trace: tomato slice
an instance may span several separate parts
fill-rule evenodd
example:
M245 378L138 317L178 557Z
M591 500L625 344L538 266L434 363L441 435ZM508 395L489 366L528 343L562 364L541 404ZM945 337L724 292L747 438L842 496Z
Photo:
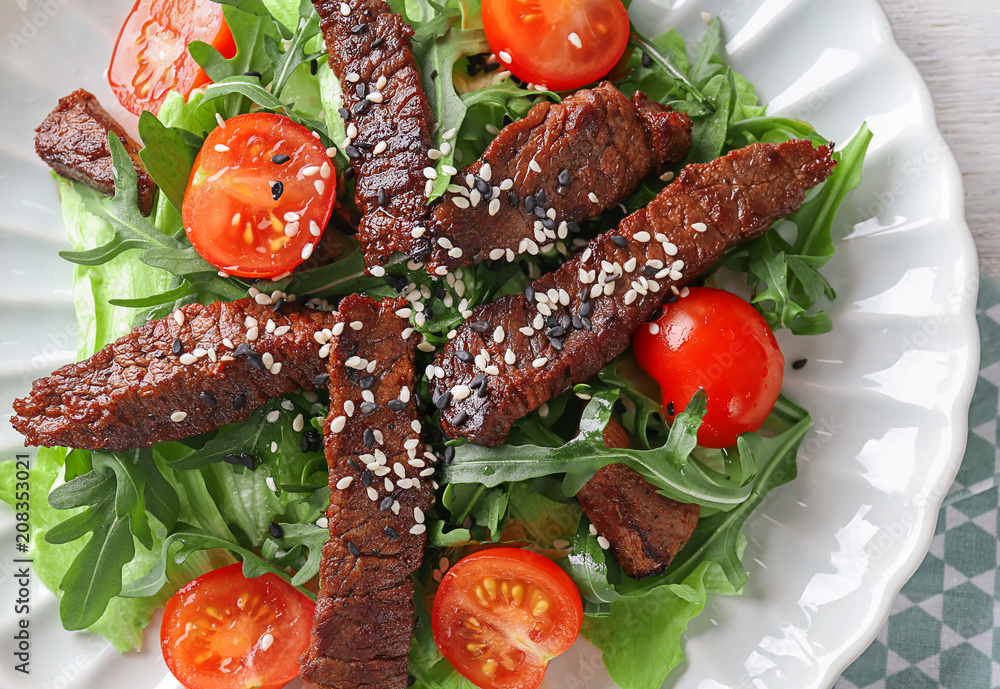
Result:
M269 113L252 113L234 117L210 133L195 161L183 201L183 222L192 245L211 264L230 274L253 278L271 277L290 271L311 255L330 217L336 194L336 178L325 148L309 130L280 115Z
M715 288L691 288L688 296L666 306L654 328L642 327L634 334L633 343L636 356L643 369L659 382L668 414L682 411L695 393L702 388L707 392L707 410L698 434L698 443L704 447L721 448L734 444L740 433L757 430L771 412L781 390L784 359L772 331L757 311L740 296Z
M579 88L604 76L615 66L626 48L630 31L628 14L621 0L482 0L482 13L485 32L491 48L504 66L520 79L560 91Z
M314 603L277 575L270 573L251 579L243 577L241 562L207 573L181 588L166 604L161 627L161 648L166 664L175 677L189 689L280 689L298 675L297 657L307 649L314 612Z
M432 613L432 629L437 646L458 671L476 685L485 689L532 689L539 685L549 661L569 648L580 633L582 622L582 601L572 579L553 562L533 552L514 548L494 548L469 555L454 565L443 578L435 598Z
M223 6L211 0L138 0L120 31L108 73L111 89L125 108L137 115L146 110L156 113L169 90L176 90L186 98L194 88L209 83L208 77L187 51L188 44L195 40L211 44L229 59L236 55L235 42L223 14Z

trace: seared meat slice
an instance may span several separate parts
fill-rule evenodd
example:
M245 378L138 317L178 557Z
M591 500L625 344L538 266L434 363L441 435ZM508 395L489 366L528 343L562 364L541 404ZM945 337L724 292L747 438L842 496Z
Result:
M68 96L61 98L57 106L36 130L35 145L36 154L61 176L84 183L106 195L114 194L113 167L108 142L109 132L114 132L130 155L138 176L138 198L140 210L148 216L152 208L156 186L147 172L138 155L140 147L106 111L92 94L83 89L79 89Z
M347 296L340 305L340 320L347 325L332 352L329 364L330 412L324 429L331 495L328 517L331 540L323 548L319 592L310 646L299 662L304 680L336 688L406 689L408 656L414 623L412 573L420 566L425 540L423 512L432 506L432 456L422 442L418 409L412 396L416 385L413 340L403 340L402 331L409 324L394 315L404 300L387 300L377 303L367 297Z
M431 273L443 266L448 269L490 258L513 260L517 254L534 253L541 247L568 236L570 225L595 216L627 198L651 171L664 172L681 161L691 142L691 119L685 114L676 112L637 93L631 101L607 81L592 90L580 90L556 105L545 101L533 107L524 118L503 128L478 161L464 168L454 180L462 192L447 195L432 211L431 224L438 240L426 262Z
M796 140L779 144L754 144L709 163L689 166L646 207L625 218L618 229L595 238L578 256L533 283L524 294L511 295L479 307L434 361L447 375L434 381L434 401L443 411L443 426L449 435L484 445L501 444L514 421L552 397L591 377L628 347L632 334L666 298L676 297L683 286L719 260L725 248L760 235L778 219L800 208L807 190L826 179L834 166L828 146L816 148L809 141ZM472 382L484 381L469 394Z
M423 170L433 165L429 157L431 115L411 48L412 28L382 0L314 0L324 34L331 67L343 86L344 108L350 134L357 130L349 145L343 146L357 175L355 201L362 214L358 236L368 267L383 264L394 251L421 258L430 247L429 237L413 238L412 231L428 214Z
M232 303L192 304L180 308L170 316L146 323L84 361L63 366L48 377L35 381L28 397L14 401L13 427L25 436L26 444L89 449L107 449L117 452L199 434L225 424L246 420L251 412L272 397L302 388L311 389L325 385L326 362L322 357L328 351L317 341L329 339L336 322L336 314L288 305L276 310L246 298Z
M699 505L682 503L658 494L654 486L646 481L641 474L623 464L611 464L600 469L576 495L591 524L610 542L611 550L624 572L632 578L643 578L662 573L690 538L697 524L700 512ZM606 447L628 447L628 438L624 428L613 418L604 431L604 443Z

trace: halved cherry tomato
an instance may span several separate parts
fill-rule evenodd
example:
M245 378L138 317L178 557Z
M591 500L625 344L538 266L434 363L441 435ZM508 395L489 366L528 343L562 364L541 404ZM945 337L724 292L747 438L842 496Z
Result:
M183 201L183 222L192 245L208 262L230 274L254 278L270 277L290 271L311 255L330 217L336 195L336 181L330 159L320 141L307 129L280 115L269 113L251 113L232 118L209 134L195 161Z
M559 91L579 88L604 76L614 67L626 48L630 31L628 14L621 0L482 0L482 13L485 32L490 46L505 68L521 79Z
M514 548L494 548L469 555L454 565L443 578L435 598L432 613L432 629L437 646L457 670L477 686L486 689L532 689L540 683L549 661L569 648L580 633L582 622L582 602L578 591L571 578L553 562L533 552Z
M223 15L223 6L211 0L138 0L120 32L108 73L111 88L123 106L138 116L144 109L156 113L169 90L176 90L186 98L193 89L209 82L208 77L187 51L188 44L195 40L211 44L227 58L235 57L236 49L233 37Z
M280 689L299 674L296 658L307 649L314 613L314 603L277 575L269 573L249 580L243 576L241 562L206 573L180 589L166 604L161 627L161 648L166 664L175 677L189 689Z
M633 343L636 356L643 369L659 382L668 414L682 411L698 389L705 389L707 396L707 411L698 433L698 443L704 447L721 448L734 444L740 433L757 430L768 416L780 393L783 376L784 359L773 333L764 320L745 300L727 291L711 288L691 288L689 295L665 306L662 317L655 321L655 328L642 327L634 334Z

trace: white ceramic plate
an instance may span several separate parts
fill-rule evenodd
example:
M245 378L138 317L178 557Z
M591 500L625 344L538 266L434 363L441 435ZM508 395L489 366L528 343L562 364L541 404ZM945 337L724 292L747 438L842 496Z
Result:
M733 64L756 84L772 112L811 120L824 135L843 143L866 119L875 133L861 188L847 200L837 219L838 252L825 272L840 294L832 309L835 331L815 338L781 337L787 361L809 358L805 369L787 372L787 393L810 409L817 424L801 448L799 479L775 492L747 524L749 582L742 598L713 598L688 633L685 662L667 683L686 688L756 687L797 689L826 687L867 646L888 614L893 597L920 562L929 545L939 504L958 468L965 446L967 410L978 368L978 338L974 315L978 260L964 218L961 176L935 125L932 104L919 75L893 42L887 19L874 0L677 0L634 0L632 18L648 35L673 26L688 36L701 36L703 11L722 16ZM81 4L62 0L9 0L0 18L0 122L0 408L9 410L11 399L28 391L31 381L75 357L70 267L55 252L66 247L54 185L31 149L32 130L60 96L80 86L91 89L115 115L120 114L103 74L118 28L133 0ZM172 689L177 685L162 664L154 631L147 631L146 651L119 656L101 638L60 629L55 598L32 580L32 663L29 677L13 671L13 521L9 508L0 510L0 688L5 689ZM557 662L545 681L548 688L610 687L595 651L581 643ZM1 459L12 459L21 439L5 424L0 424Z

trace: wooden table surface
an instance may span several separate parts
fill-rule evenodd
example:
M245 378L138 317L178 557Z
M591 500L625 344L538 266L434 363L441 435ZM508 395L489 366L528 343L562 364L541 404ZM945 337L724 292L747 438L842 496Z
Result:
M888 15L900 46L916 65L927 83L935 102L939 126L956 157L965 182L967 218L977 245L981 265L994 276L1000 277L1000 185L997 180L1000 175L1000 32L996 29L1000 14L1000 3L995 0L880 0Z

